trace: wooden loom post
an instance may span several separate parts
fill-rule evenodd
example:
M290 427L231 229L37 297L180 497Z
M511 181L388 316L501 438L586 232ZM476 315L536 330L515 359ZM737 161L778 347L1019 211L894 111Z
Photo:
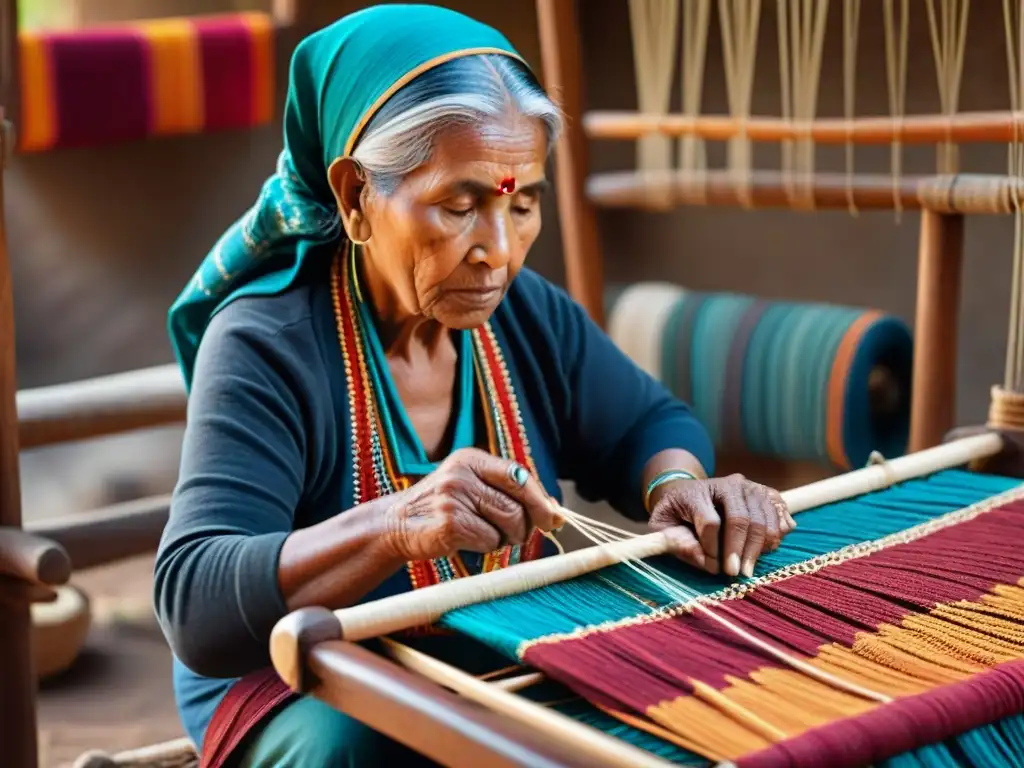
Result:
M909 451L914 452L939 445L955 423L957 360L957 342L964 229L964 216L923 210L921 218L914 334L915 338L914 351Z
M483 765L505 768L625 768L657 768L667 765L663 760L578 723L553 710L519 699L516 695L399 644L385 642L384 650L399 662L400 666L368 649L341 639L341 626L335 614L324 608L307 608L292 612L278 626L271 641L271 652L276 672L291 689L319 699L395 740L446 766L472 768Z
M0 754L10 768L33 768L37 763L37 738L34 706L35 688L31 654L31 621L29 603L13 589L13 599L0 601L0 725ZM16 385L13 297L3 214L3 166L11 133L4 129L0 135L0 262L0 535L21 530L18 423L15 403ZM18 564L6 562L7 558L16 559L17 540L12 538L10 551L0 546L0 572L17 578ZM0 585L0 589L14 587L8 583Z
M19 80L20 60L18 41L18 0L0 0L0 97L6 120L14 127L16 134L20 127L21 111L20 84Z
M538 0L536 5L543 71L546 89L558 100L567 120L560 147L556 153L556 188L567 285L570 295L583 306L597 324L604 326L603 265L595 209L586 196L587 148L583 125L583 94L582 71L576 0Z

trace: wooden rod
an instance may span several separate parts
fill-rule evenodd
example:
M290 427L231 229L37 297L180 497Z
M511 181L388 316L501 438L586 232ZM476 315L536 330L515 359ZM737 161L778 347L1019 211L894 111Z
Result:
M629 171L594 175L587 182L587 195L595 205L610 208L643 208L659 210L675 206L698 206L803 210L849 210L851 206L861 210L931 210L939 213L988 214L1008 214L1014 212L1013 191L1024 192L1024 183L1007 176L971 174L940 176L905 176L895 180L889 175L855 175L821 173L808 178L771 171L755 171L746 180L727 171L691 172L670 171L648 172Z
M90 511L37 522L26 527L31 533L61 547L70 561L70 567L75 571L116 562L139 555L155 552L168 519L171 495L164 495L134 500Z
M30 448L120 433L132 430L181 423L185 420L187 397L178 366L172 364L21 391L16 395L21 449Z
M585 192L588 163L586 141L581 123L583 111L583 80L576 3L571 0L537 0L536 7L543 73L546 90L559 100L566 122L560 148L556 153L556 194L568 292L587 312L598 325L604 326L604 300L603 267L596 213Z
M5 158L14 152L16 144L15 137L21 125L20 60L20 50L18 40L18 0L0 0L0 100L6 119L10 124L10 146L5 148Z
M964 217L925 210L921 215L914 335L914 349L909 450L918 451L938 445L955 424L958 328L964 236Z
M52 587L66 583L71 574L71 564L68 555L60 545L49 539L13 526L0 527L0 574L36 586Z
M516 692L543 682L546 678L543 673L533 672L509 678L505 678L489 682L487 684L508 692Z
M545 738L511 718L504 717L454 693L362 646L333 640L316 643L303 656L312 685L304 692L359 720L371 728L446 766L461 768L613 768L616 764L608 759L595 762L572 750L559 739Z
M35 708L36 681L32 665L30 608L27 602L0 601L0 739L0 751L4 765L13 768L35 768L38 759ZM3 174L0 170L0 528L21 529L21 515L19 473L19 441L17 413L15 400L17 388L13 296L4 217ZM3 129L0 133L0 143L10 134ZM6 156L6 147L0 147L0 157ZM5 122L0 111L0 122Z
M482 681L455 667L393 640L385 639L384 644L390 656L407 668L499 714L519 722L533 730L580 753L591 764L610 764L627 768L653 768L670 765L653 754L637 748L553 710L545 708L511 692Z
M725 141L742 136L756 142L777 142L806 139L822 144L884 145L898 141L905 144L977 143L982 142L1007 143L1024 134L1024 112L963 112L951 116L929 115L911 115L896 120L890 117L822 118L811 121L796 121L775 117L753 117L741 120L729 116L709 115L691 117L680 114L659 115L620 111L593 111L583 115L583 127L587 138L607 140L635 140L647 135L696 136L709 140Z
M663 533L658 532L608 544L588 547L557 556L517 564L507 568L441 583L333 612L345 640L357 642L436 622L447 612L462 607L526 591L579 576L619 562L647 558L666 553L669 544ZM994 432L965 438L781 493L793 513L888 487L893 484L995 455L1003 448L1003 439ZM271 636L294 634L292 614L281 619Z

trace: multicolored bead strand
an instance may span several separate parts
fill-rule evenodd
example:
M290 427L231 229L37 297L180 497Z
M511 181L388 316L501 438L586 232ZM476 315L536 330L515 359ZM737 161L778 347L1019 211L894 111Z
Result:
M351 425L354 503L358 504L393 493L408 486L412 481L395 473L394 448L381 433L378 399L372 385L362 338L358 283L355 277L354 248L349 259L343 247L338 253L332 266L331 281L333 303L347 382ZM519 463L537 476L518 403L497 337L488 323L472 331L475 369L484 405L490 452ZM414 589L468 575L469 571L458 554L429 561L415 561L407 564L408 577ZM481 570L488 571L524 560L534 559L541 554L542 537L536 530L525 545L507 545L483 556Z

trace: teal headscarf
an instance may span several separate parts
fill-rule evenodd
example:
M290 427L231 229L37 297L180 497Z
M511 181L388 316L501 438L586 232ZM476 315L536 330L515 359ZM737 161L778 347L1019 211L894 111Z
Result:
M341 235L335 201L326 173L334 159L349 154L368 121L395 92L418 75L453 58L480 53L502 54L521 58L504 36L490 27L454 11L433 6L389 4L368 8L345 17L301 41L292 57L284 116L284 146L275 173L264 185L256 204L223 234L170 309L167 329L188 389L198 348L210 319L229 302L243 296L271 296L289 289L312 256L335 247Z

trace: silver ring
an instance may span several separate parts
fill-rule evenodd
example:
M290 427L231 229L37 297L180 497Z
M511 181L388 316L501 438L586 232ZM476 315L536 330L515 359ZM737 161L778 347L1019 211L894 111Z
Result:
M529 472L524 467L517 463L513 462L508 466L508 475L511 481L520 488L525 486L529 478Z

